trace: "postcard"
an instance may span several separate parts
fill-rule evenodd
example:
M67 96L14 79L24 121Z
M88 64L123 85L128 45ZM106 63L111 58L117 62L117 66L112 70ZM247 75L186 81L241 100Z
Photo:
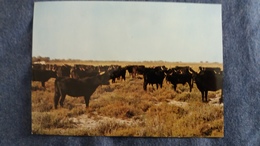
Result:
M221 4L161 2L92 1L62 1L57 2L35 2L34 6L32 56L31 108L32 122L32 134L39 135L99 136L148 137L216 137L220 138L224 136L224 103L222 90L223 78L222 13L221 15Z

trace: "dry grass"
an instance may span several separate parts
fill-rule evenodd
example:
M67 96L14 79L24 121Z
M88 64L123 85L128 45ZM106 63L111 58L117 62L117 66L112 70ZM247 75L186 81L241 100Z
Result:
M214 104L201 102L201 95L195 84L191 92L189 92L189 85L177 85L177 92L174 91L171 84L164 83L162 88L156 89L149 85L146 92L142 89L143 80L137 79L133 79L127 75L126 81L118 81L114 84L107 86L100 86L91 97L89 109L85 108L83 97L76 98L67 96L64 103L64 108L53 109L54 84L54 79L49 80L46 84L46 89L42 88L39 82L32 82L32 133L37 134L62 135L100 136L130 136L141 137L145 136L152 137L188 137L192 136L199 137L223 137L224 133L224 127L223 106ZM94 65L118 64L123 66L130 64L143 64L147 66L163 65L159 63L157 64L152 62L144 63L120 62L86 62L85 64L91 63ZM196 64L194 63L190 65L196 70L201 65L208 66L222 67L222 64ZM213 100L219 96L220 91L215 92L209 92L209 99ZM166 67L183 66L189 64L165 63Z

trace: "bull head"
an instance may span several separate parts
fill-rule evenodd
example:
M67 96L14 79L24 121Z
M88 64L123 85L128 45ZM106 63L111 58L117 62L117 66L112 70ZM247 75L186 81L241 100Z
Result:
M101 85L109 85L110 84L109 81L110 80L110 76L109 72L102 72L100 73L99 73L98 77L100 80Z

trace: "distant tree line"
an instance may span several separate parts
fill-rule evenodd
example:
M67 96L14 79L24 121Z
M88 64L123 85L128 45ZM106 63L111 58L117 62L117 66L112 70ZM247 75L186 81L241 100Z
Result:
M39 62L43 61L47 63L48 62L52 61L59 62L69 61L70 62L82 62L86 61L91 62L97 61L101 62L103 61L97 60L89 60L73 59L50 59L50 57L46 57L38 56L37 57L33 56L32 58L32 62ZM159 60L157 61L150 61L144 60L146 61L133 61L131 62L136 62L151 63L167 63L168 61ZM109 60L107 61L114 62L123 62L125 61L113 60ZM210 63L207 61L200 61L200 63ZM175 63L182 63L182 61L178 61ZM211 62L214 63L219 63L217 62ZM106 62L105 60L104 62Z
M38 56L36 57L32 57L32 62L38 62L42 61L49 62L50 61L50 57L46 57Z
M37 57L33 56L32 58L32 62L42 62L40 61L48 62L52 61L59 62L69 61L74 62L72 61L76 62L79 62L84 60L76 59L50 59L50 57L46 57L38 56Z

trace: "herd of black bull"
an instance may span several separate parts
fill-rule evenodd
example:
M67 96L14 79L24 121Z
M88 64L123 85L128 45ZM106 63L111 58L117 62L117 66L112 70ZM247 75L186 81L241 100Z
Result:
M138 73L143 76L143 89L146 90L148 83L152 85L156 84L157 90L159 86L162 88L164 78L173 85L175 92L176 90L177 84L183 84L188 83L190 88L190 93L192 90L193 82L195 82L202 95L202 101L207 102L208 91L216 91L222 88L223 74L220 68L201 67L199 72L194 71L193 69L187 66L183 67L177 67L168 69L164 66L150 67L148 68L143 65L131 65L123 67L117 65L105 66L79 65L70 66L68 65L56 66L58 65L51 65L33 64L32 69L32 81L40 81L45 88L45 82L52 78L56 78L55 83L54 107L57 108L59 102L62 107L66 95L75 97L84 96L86 106L87 108L89 104L90 96L95 92L96 88L100 85L109 85L110 78L114 84L115 80L120 78L125 80L126 70L134 79ZM220 101L222 103L222 96Z

